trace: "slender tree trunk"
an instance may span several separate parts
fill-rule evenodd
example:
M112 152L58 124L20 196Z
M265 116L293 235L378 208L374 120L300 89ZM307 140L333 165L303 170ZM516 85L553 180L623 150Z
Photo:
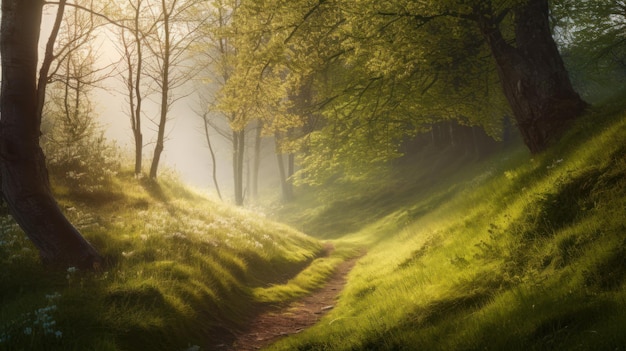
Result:
M137 54L137 62L136 77L134 83L136 103L135 110L135 120L133 133L135 140L135 175L139 176L142 171L143 145L143 139L141 123L142 104L141 81L143 70L143 53L142 40L139 27L139 20L141 13L141 1L138 1L135 12L134 25L134 37ZM132 72L128 73L132 76Z
M164 148L165 129L167 120L167 116L169 108L170 70L171 59L170 32L170 13L167 12L167 8L164 0L162 0L163 18L164 43L161 79L161 109L157 135L157 139L151 166L149 176L153 179L157 179L157 172L160 160L161 154Z
M295 154L293 153L289 153L288 156L288 177L291 178L295 173Z
M45 264L60 267L75 266L81 268L98 268L103 260L96 251L66 219L53 197L49 186L45 158L39 144L40 126L41 120L38 111L39 96L36 83L37 79L38 45L43 3L39 0L2 0L2 15L0 35L0 43L2 71L2 89L0 101L0 170L3 192L12 215L38 249L42 260Z
M143 138L142 133L138 130L133 131L133 132L135 143L135 162L134 171L135 177L139 177L141 175L142 169L142 159L143 155L142 151L143 145Z
M236 206L243 206L244 202L243 177L243 169L245 145L245 130L243 129L238 131L233 131L233 167L235 202Z
M63 17L66 1L67 0L61 0L59 3L55 20L52 30L47 42L43 60L39 73L37 88L37 112L39 120L41 120L45 101L46 86L47 86L50 67L55 58L54 51L54 45L59 32Z
M261 159L261 149L263 122L259 119L256 130L254 150L254 161L252 179L252 195L255 200L258 200L259 195L258 192L259 174Z
M525 4L514 8L515 28L515 46L507 43L493 16L479 16L479 27L488 44L495 59L503 91L511 107L519 129L527 146L532 153L541 152L562 135L574 119L582 113L587 105L573 89L563 62L552 36L549 21L549 9L547 0L530 0Z
M280 181L282 193L283 201L288 202L293 200L293 191L287 174L287 170L285 166L284 157L279 145L280 143L280 136L278 132L275 135L275 151L277 158L277 165L278 163Z
M207 144L210 152L212 163L212 177L215 188L219 198L223 200L219 186L217 176L217 166L215 154L210 137L209 130L209 126L208 117L206 113L203 117L204 127Z

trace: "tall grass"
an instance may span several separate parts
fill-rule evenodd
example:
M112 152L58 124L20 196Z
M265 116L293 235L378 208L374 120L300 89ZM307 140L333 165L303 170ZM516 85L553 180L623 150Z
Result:
M390 195L390 199L378 201L385 215L371 221L359 217L359 211L344 210L352 216L341 220L364 224L337 242L363 243L369 252L355 267L336 308L317 325L304 333L282 340L269 348L273 350L581 350L626 350L626 214L626 115L623 104L608 104L589 112L559 145L539 156L531 156L521 148L497 156L477 166L466 168L461 180L458 175L447 175L447 180L433 186L427 196L420 192L412 198L393 201L394 188L384 189L370 197ZM341 206L362 207L365 203L344 201Z
M50 271L40 265L35 249L7 214L0 218L0 258L3 267L0 271L0 350L165 350L210 349L222 343L227 343L264 302L255 295L257 289L269 289L295 276L323 252L321 243L290 228L270 221L258 214L216 203L184 187L177 181L166 177L158 182L134 178L131 172L122 172L99 189L69 188L58 182L55 188L60 204L69 218L99 250L106 260L105 270L99 273L83 272L71 267L62 272ZM321 282L333 265L322 271L312 271L311 277ZM305 292L311 287L299 287Z
M332 240L335 250L328 254L321 241L251 212L218 204L166 177L158 182L134 178L131 171L121 171L97 187L73 187L53 180L55 193L68 217L106 258L104 272L83 272L70 267L63 271L50 271L40 265L36 250L7 214L0 217L0 350L210 350L229 343L240 328L265 305L291 301L321 286L341 261L366 248L368 253L358 261L334 309L312 328L269 347L276 350L464 350L492 349L531 350L626 350L626 224L626 117L624 104L614 103L589 112L560 144L540 156L531 156L521 147L477 163L449 159L450 167L439 164L436 173L416 166L400 169L368 184L311 192L277 213L304 230ZM322 193L321 201L311 193Z

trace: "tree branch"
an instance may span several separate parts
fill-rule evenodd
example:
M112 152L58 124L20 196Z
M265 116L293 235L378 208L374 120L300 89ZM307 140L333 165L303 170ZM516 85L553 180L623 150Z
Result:
M441 13L428 16L417 14L408 13L388 12L384 12L380 11L376 14L383 16L409 17L419 21L420 25L424 25L429 22L438 18L445 17L451 17L469 20L473 21L477 21L478 17L474 14L466 14L457 12L447 11Z
M95 16L99 17L103 19L109 23L119 27L127 29L132 31L132 29L123 24L116 21L101 13L97 12L92 9L77 4L71 3L67 3L64 1L57 2L49 1L44 1L44 5L57 5L62 6L62 4L66 6L70 6L87 12Z

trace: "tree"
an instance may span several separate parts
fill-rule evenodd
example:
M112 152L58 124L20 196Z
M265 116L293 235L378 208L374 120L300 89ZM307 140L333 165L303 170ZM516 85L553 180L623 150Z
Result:
M232 29L232 21L239 8L240 0L219 0L207 4L207 20L202 28L203 32L201 43L197 50L201 55L206 69L204 79L208 81L215 86L211 93L214 97L206 102L211 113L204 114L205 134L209 138L209 125L232 143L232 161L234 192L234 198L236 206L243 206L245 197L244 176L244 164L246 148L247 130L248 126L251 122L251 115L249 106L241 106L231 109L228 100L230 96L225 90L227 85L232 85L231 79L234 71L235 59L237 51L233 33L228 33ZM227 121L229 131L225 130L209 119L219 116Z
M159 107L160 111L157 123L157 137L149 175L151 179L156 179L161 155L164 149L166 125L171 107L181 96L174 96L174 91L188 81L193 71L183 65L184 61L188 59L187 55L201 24L205 21L197 18L193 19L189 16L194 10L199 0L159 0L154 3L148 3L148 8L155 21L155 26L146 39L147 46L153 55L155 60L150 76L158 87L160 95Z
M623 83L626 78L626 40L623 34L626 29L626 2L622 0L617 1L613 0L579 1L564 0L553 3L552 17L555 23L556 37L564 54L564 59L572 76L573 84L584 93L586 98L596 100L605 98L625 88Z
M142 171L143 145L142 120L144 91L143 93L142 79L144 74L144 39L147 32L151 31L152 28L142 28L143 23L142 16L144 10L143 6L143 0L129 1L125 4L129 7L125 10L132 13L132 18L127 25L119 28L120 49L125 65L124 80L124 84L127 90L128 102L128 110L135 147L135 163L134 172L136 177L140 176Z
M44 156L39 144L41 117L38 110L38 101L42 87L37 85L38 45L43 3L38 0L2 0L2 18L0 36L0 48L2 56L2 89L0 101L0 111L2 115L0 122L0 169L3 193L12 215L38 249L42 260L45 264L60 267L73 266L92 269L100 266L103 260L96 251L81 235L62 213L52 194L48 180Z
M64 20L57 37L53 64L49 75L42 123L42 135L40 143L47 157L47 165L50 172L72 185L72 189L77 190L81 188L92 189L101 186L103 180L114 174L117 168L116 151L99 132L99 127L96 120L96 112L93 107L91 93L103 79L109 77L108 67L97 69L95 65L98 53L92 44L96 37L96 30L102 22L90 12L68 6L65 10Z
M445 65L454 75L452 80L444 80L445 86L458 90L455 86L463 80L475 86L483 72L475 76L471 65L477 63L486 48L493 59L486 67L495 68L502 91L527 146L534 153L542 151L558 138L587 105L573 89L562 60L552 36L549 20L549 9L547 0L486 1L453 1L440 2L422 2L418 4L404 1L374 5L366 2L351 6L350 10L372 18L363 24L351 19L348 33L355 38L354 53L366 60L365 64L373 68L380 67L384 70L390 63L410 74L425 73L433 79L439 79ZM365 47L368 43L373 49L395 47L399 50L388 59ZM445 64L438 70L424 70L419 66L438 68L434 63ZM395 43L387 41L393 35L401 37ZM413 59L420 56L427 60L421 64ZM357 29L367 33L365 38L357 34ZM398 42L408 45L405 49L398 47ZM403 63L400 59L403 55L410 58ZM420 54L434 49L435 53ZM439 43L449 43L443 47ZM463 74L464 70L471 72Z
M196 89L198 106L193 110L202 120L202 128L210 155L211 159L211 170L212 180L217 194L220 200L223 200L217 176L217 162L214 148L212 140L212 135L210 131L212 129L217 129L217 127L212 123L211 114L212 113L209 100L210 92L206 84L196 84L198 85ZM218 133L224 137L225 133Z
M359 174L377 161L381 164L399 155L398 148L402 139L428 129L438 121L457 120L470 126L479 125L494 137L501 133L504 114L512 114L528 148L534 153L542 151L558 138L587 106L573 88L551 33L547 0L473 0L421 1L399 0L382 2L373 0L356 1L336 0L287 2L274 0L261 3L245 0L239 12L249 14L239 22L240 38L252 37L251 33L263 33L263 41L246 40L253 51L243 56L248 65L241 65L244 71L257 64L264 69L263 81L270 82L279 77L295 83L282 92L271 87L273 101L289 100L288 94L310 75L314 77L312 106L317 106L321 118L317 128L302 138L302 149L311 151L302 156L302 173L315 177L327 177L337 173ZM246 89L235 89L238 93L255 90L259 79L250 79ZM248 99L240 98L234 104L244 105Z
M252 168L253 195L257 193L258 171L260 163L261 138L266 134L273 137L286 133L292 128L297 128L301 120L290 112L291 102L288 97L288 92L297 84L296 77L291 75L288 67L283 59L283 37L281 33L273 30L274 17L280 13L277 8L266 7L260 2L238 1L236 9L229 13L228 22L224 22L224 43L228 43L228 73L219 92L217 108L229 117L231 127L234 133L245 133L247 129L254 129L254 164ZM244 145L234 146L234 158L235 184L241 183ZM288 172L282 158L277 158L283 181L281 185L287 185ZM276 150L285 150L279 139ZM236 136L232 139L241 142L246 137ZM288 191L283 193L287 197L292 198ZM289 156L291 169L293 157ZM291 186L281 187L287 191Z
M503 91L508 101L526 146L534 153L543 151L554 141L560 137L571 124L573 120L583 112L587 105L573 88L564 64L553 38L549 21L549 8L547 0L528 0L516 6L498 11L493 7L490 1L475 5L472 13L469 18L476 21L494 57ZM502 30L502 22L509 11L513 14L513 28L515 35L511 40L505 37Z

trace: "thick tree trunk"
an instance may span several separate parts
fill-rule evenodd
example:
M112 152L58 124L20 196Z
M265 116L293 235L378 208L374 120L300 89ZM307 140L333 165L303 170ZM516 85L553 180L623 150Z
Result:
M39 0L3 0L0 39L2 59L2 90L0 102L0 170L4 195L12 215L38 249L42 260L46 264L61 267L75 266L81 268L97 268L103 261L95 250L66 219L53 197L49 187L44 155L39 146L40 120L38 113L38 94L36 82L37 76L38 44L43 2Z
M549 9L547 0L530 0L526 3L514 9L515 27L515 46L507 43L500 30L494 16L487 16L484 11L479 18L479 27L487 42L496 61L498 72L503 89L525 143L532 153L541 152L562 135L574 119L581 114L587 105L573 89L563 62L552 36L549 21Z

